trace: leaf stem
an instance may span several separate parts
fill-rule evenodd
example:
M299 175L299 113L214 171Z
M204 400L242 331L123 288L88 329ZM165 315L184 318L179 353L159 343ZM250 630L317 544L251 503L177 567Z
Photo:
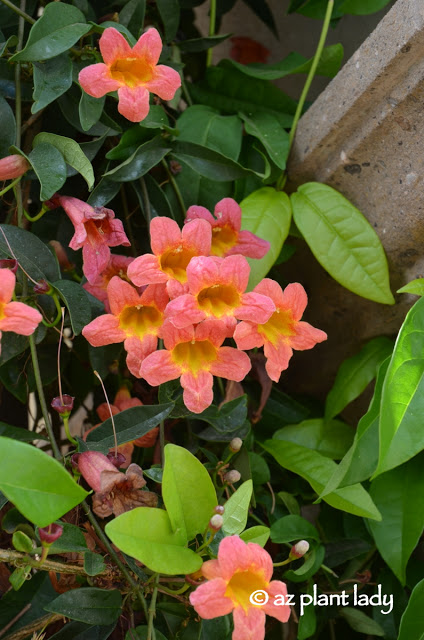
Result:
M14 180L6 187L1 191L0 192L0 197L4 195L6 193L11 189L15 187L19 182L21 180L22 176L20 176Z
M216 21L216 0L210 0L210 10L209 33L210 37L215 35ZM208 67L211 66L212 62L213 49L212 47L207 50L206 66Z
M34 335L33 334L29 336L29 341L35 380L41 409L49 439L51 445L53 450L54 456L57 460L61 460L62 456L54 436L52 425L48 411L42 383L41 376L36 348Z
M16 13L22 18L31 24L34 24L36 21L22 9L22 4L26 4L21 2L21 8L19 8L15 5L9 0L0 0L3 4Z
M156 602L158 590L159 580L159 574L156 574L154 582L154 586L148 612L148 623L147 636L147 640L153 640L155 634L153 624L156 611Z
M161 162L167 174L170 183L175 193L177 199L184 219L186 215L186 209L184 201L181 193L177 183L168 166L167 162L163 158Z
M307 77L297 106L289 136L289 153L291 148L297 128L298 122L302 114L303 108L312 82L315 75L318 64L320 60L327 36L334 4L334 0L328 0L328 3L320 37L310 70ZM282 190L286 181L286 173L284 170L277 181L276 189Z

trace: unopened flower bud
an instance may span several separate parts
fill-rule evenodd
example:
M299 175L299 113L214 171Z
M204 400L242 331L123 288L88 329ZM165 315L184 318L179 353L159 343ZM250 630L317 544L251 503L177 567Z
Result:
M237 437L233 438L229 444L229 448L232 453L237 453L241 448L243 443L241 439L242 438Z
M46 280L40 279L42 280L37 281L37 283L34 287L34 292L37 294L49 294L52 290L50 286Z
M74 453L71 457L70 459L72 467L76 470L79 471L79 467L78 463L80 455L79 453Z
M215 515L211 517L208 527L214 531L216 531L220 530L223 525L223 519L222 515L216 514Z
M293 558L300 558L304 556L308 551L310 546L308 542L306 540L302 540L292 546L290 553L290 557Z
M0 161L0 181L12 179L19 177L28 171L30 167L29 163L23 156L16 154L4 157Z
M75 398L67 394L63 394L61 399L61 396L53 398L51 403L51 407L61 415L64 416L69 416L70 412L72 411Z
M0 269L7 269L11 270L14 274L16 274L18 269L18 263L16 259L0 259Z
M182 167L181 164L174 160L171 160L169 165L171 173L174 175L178 175L182 171Z
M49 546L59 538L60 538L63 532L63 527L55 523L53 523L48 526L44 528L39 528L38 532L42 546Z
M214 511L216 514L223 515L225 511L225 507L222 505L217 505L214 509Z
M233 484L238 482L241 478L241 474L236 470L231 470L225 474L224 477L224 481L229 484Z
M113 452L109 452L106 456L113 465L118 469L120 469L126 462L126 456L119 452L118 451L116 457Z
M97 451L86 451L81 453L78 462L80 472L90 487L97 492L101 492L101 473L104 471L111 471L119 473L114 464L103 454Z

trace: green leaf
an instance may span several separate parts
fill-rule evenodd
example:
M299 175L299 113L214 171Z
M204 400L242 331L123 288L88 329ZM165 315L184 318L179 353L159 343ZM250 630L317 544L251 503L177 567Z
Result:
M18 551L26 553L32 552L33 548L33 544L31 538L23 532L18 530L13 533L12 540L12 544L14 548Z
M31 442L38 439L47 440L47 438L44 438L39 434L35 432L29 431L23 428L19 428L14 426L9 425L3 422L0 422L0 436L1 436L24 442Z
M340 459L344 456L351 445L354 437L354 431L349 425L337 420L333 420L327 421L320 418L314 418L302 422L298 424L286 426L276 431L273 436L274 439L292 442L316 451L325 456L334 459Z
M230 622L232 616L228 615L212 619L202 619L199 640L231 640L231 630L232 626ZM198 627L195 632L198 633Z
M383 386L379 429L380 441L379 461L375 475L378 475L399 465L411 458L424 448L424 435L421 419L424 409L424 299L420 298L408 313L399 333Z
M421 278L413 280L401 288L397 290L397 293L409 293L415 295L424 296L424 278Z
M51 545L49 553L52 555L56 553L58 554L66 552L73 552L78 553L87 552L87 545L82 530L78 527L69 523L60 521L56 523L61 525L63 529L62 535Z
M199 414L188 414L192 417L207 422L213 426L216 431L225 434L231 433L236 429L244 424L247 416L247 396L245 395L225 403L220 407L212 405Z
M240 534L240 538L247 543L248 542L253 542L263 547L265 546L269 538L270 534L270 530L267 526L258 525L245 530Z
M424 597L424 580L421 580L415 587L412 592L408 605L402 617L400 625L398 640L424 640L424 609L423 605Z
M165 146L165 140L159 135L139 146L135 152L125 161L116 167L106 172L104 176L111 180L121 182L126 182L135 180L144 175L160 162L171 148Z
M40 200L48 200L63 186L66 181L67 176L66 169L66 164L63 156L54 145L42 143L33 149L26 158L30 163L40 183Z
M16 356L22 353L29 345L28 337L19 335L12 332L4 332L2 336L1 343L0 366L2 366ZM36 344L39 344L44 338L46 334L46 327L40 323L34 334ZM9 364L6 373L11 373ZM25 390L25 394L23 402L26 402L26 387ZM15 379L13 383L17 383ZM6 385L6 381L2 383Z
M315 607L312 605L307 605L305 609L302 616L300 617L297 635L297 640L306 640L314 635L316 630L316 616ZM313 587L312 583L307 585L306 593L311 596L313 596Z
M0 41L1 39L0 46L0 57L2 57L9 48L16 47L16 46L18 42L18 38L17 35L12 35L10 36L6 39L4 35L0 31Z
M110 625L105 626L103 625L89 625L79 622L68 622L63 628L52 636L51 636L50 640L107 640L112 633L116 626L115 622Z
M370 382L376 377L378 369L382 362L392 353L393 347L393 342L385 337L381 336L371 340L362 348L360 352L349 358L343 362L339 369L333 386L326 399L325 414L326 419L330 419L337 415L351 402L361 395Z
M125 640L148 640L148 636L149 630L148 626L144 625L145 626L138 626L128 631L125 636ZM155 629L155 634L156 640L168 640L162 633Z
M90 25L86 23L83 13L73 6L57 2L46 5L42 15L31 28L27 42L23 50L12 56L11 61L37 61L50 59L69 49L84 35L91 29Z
M280 254L284 242L289 232L291 219L291 207L289 198L286 193L278 191L271 187L264 187L252 193L240 203L242 211L242 229L252 232L261 238L270 242L270 251L260 260L248 259L251 269L248 290L254 288L266 275Z
M84 288L79 284L73 281L67 280L61 280L53 283L52 285L58 292L61 299L63 300L67 307L70 315L71 324L74 334L78 335L82 330L91 320L91 310L89 301Z
M43 62L33 64L33 80L34 84L33 99L34 101L31 107L31 113L35 114L49 104L66 92L72 84L72 63L68 54L64 53Z
M18 591L31 576L31 568L30 564L25 566L16 568L13 572L9 577L9 581L15 591Z
M378 374L374 394L367 412L359 421L353 444L340 463L323 491L320 497L333 491L337 488L351 485L368 479L376 469L378 460L379 426L380 409L382 389L390 358L387 358L381 365Z
M14 226L4 224L0 226L6 236L7 240L13 251L19 263L34 280L45 279L52 281L57 280L60 276L60 272L56 258L46 245L36 236L32 233ZM11 257L10 252L2 233L0 235L0 253L4 258Z
M156 4L165 29L165 40L168 42L174 39L178 29L180 18L180 5L178 0L157 0Z
M380 10L389 4L390 0L345 0L338 9L345 14L360 15L366 15L374 13Z
M2 456L2 463L0 467L0 489L24 516L39 527L45 527L66 513L79 503L89 494L76 484L69 474L59 462L35 447L28 444L12 440L8 438L0 437ZM18 467L19 473L15 472Z
M263 457L258 454L254 452L248 452L249 463L250 467L252 480L254 485L258 485L265 484L270 481L270 471L267 463Z
M181 51L187 53L194 53L204 51L213 47L219 44L229 38L231 34L222 34L218 35L201 38L195 38L187 40L180 42L178 42L178 46Z
M276 38L278 38L278 34L276 25L274 19L273 14L266 0L262 0L259 2L256 0L244 0L245 3L265 25L269 28Z
M85 587L68 591L60 595L46 606L43 608L47 611L54 613L60 614L68 618L89 624L98 625L108 625L116 621L119 617L121 613L122 599L120 592L116 589L108 590L91 587Z
M94 175L91 163L86 156L80 146L76 141L66 137L50 133L42 132L37 135L33 141L34 151L40 146L47 144L54 147L60 152L67 163L81 174L86 181L89 189L91 190L94 184Z
M200 556L185 546L186 538L181 530L174 533L167 512L157 508L141 507L125 513L108 523L105 528L106 533L115 545L125 553L137 559L153 571L168 575L188 574L196 571L202 566L202 560Z
M402 584L405 584L406 576L406 565L423 532L424 526L424 502L422 498L424 484L422 471L424 460L424 454L422 453L403 465L385 473L371 483L370 494L382 516L382 521L378 523L370 522L371 531L378 549L381 555Z
M207 527L210 519L214 513L214 508L217 504L217 498L213 483L208 472L200 461L185 448L171 444L165 446L165 463L162 484L162 494L166 509L174 532L183 532L187 541L191 540L199 533L203 533Z
M176 132L176 129L172 129L169 125L169 120L167 115L163 107L159 105L151 105L148 113L146 117L140 123L138 127L142 129L163 129L169 132Z
M91 551L86 551L84 554L84 571L90 576L94 576L100 574L106 567L104 560L102 555L95 553Z
M108 20L98 25L93 22L90 23L92 29L95 33L102 34L106 28L112 27L119 31L128 41L131 47L134 47L136 43L136 40L132 34L126 26L117 22L110 20Z
M118 445L126 443L138 438L144 435L150 431L169 416L173 407L173 403L137 406L121 412L114 417L114 420ZM98 427L87 435L87 447L97 450L108 450L114 446L114 437L112 425L112 420L109 418Z
M275 440L268 440L261 446L273 456L282 467L299 475L309 482L316 493L320 494L336 468L336 463L316 452L296 444L288 442L282 442ZM381 516L369 495L361 485L357 484L333 492L322 499L335 508L360 516L380 520Z
M283 491L277 493L277 495L281 500L290 514L295 515L300 515L300 507L298 502L294 496L290 493Z
M138 36L143 26L146 6L146 0L129 0L123 7L119 13L119 23L127 28L136 36Z
M88 131L92 126L96 124L99 120L103 111L105 100L105 96L99 98L95 98L83 91L81 97L79 104L79 115L81 126L84 131Z
M297 570L287 570L283 577L289 581L297 583L306 581L318 572L324 560L324 556L326 555L326 549L323 544L311 550L306 556L302 565Z
M270 113L263 112L259 112L249 117L244 113L240 112L239 116L244 120L246 132L260 140L264 146L273 162L283 171L286 167L286 162L289 150L289 135L274 115Z
M277 520L272 524L270 533L272 541L276 543L283 543L297 541L304 539L320 541L320 536L316 528L309 522L302 517L297 515L287 515Z
M223 515L223 525L222 530L227 535L236 535L241 533L245 528L248 516L248 511L253 490L253 485L252 480L248 480L239 486L235 493L232 494L225 504L225 511Z
M10 154L9 148L15 143L16 131L16 125L14 113L10 106L4 97L0 94L0 120L2 124L2 134L0 137L0 159Z
M384 637L385 635L383 630L378 623L361 611L351 607L344 607L340 609L340 615L344 618L351 628L358 632L358 633L375 636Z
M394 299L390 290L387 262L379 237L362 213L342 195L330 186L314 182L303 184L291 197L294 221L318 261L330 274L340 284L360 296L385 304L394 304Z

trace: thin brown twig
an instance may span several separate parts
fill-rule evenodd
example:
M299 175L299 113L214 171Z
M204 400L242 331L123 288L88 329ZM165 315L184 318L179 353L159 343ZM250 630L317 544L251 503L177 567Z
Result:
M20 628L19 630L12 634L5 637L4 640L22 640L26 638L33 633L38 631L55 622L63 619L65 617L61 614L50 614L30 623L24 627Z
M0 637L1 637L20 619L30 608L32 603L28 603L18 614L14 616L6 626L1 630L0 631Z

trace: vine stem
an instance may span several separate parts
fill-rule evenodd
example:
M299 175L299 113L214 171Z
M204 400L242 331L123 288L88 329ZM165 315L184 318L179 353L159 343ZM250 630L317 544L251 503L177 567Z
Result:
M84 500L81 505L85 513L95 532L106 548L117 566L129 584L134 590L141 604L146 617L148 619L148 612L146 600L141 592L138 584L133 578L113 548L105 534L94 516L87 502Z
M147 636L147 640L153 640L155 637L155 633L153 625L154 621L154 617L156 612L156 602L158 590L159 580L159 574L156 574L154 582L154 586L148 612L148 623Z
M41 564L39 560L19 552L11 550L0 549L0 560L6 563L15 564L18 566L29 565L39 570L48 571L53 571L57 573L68 574L73 574L85 576L88 575L82 566L67 564L47 559ZM104 570L99 575L108 575L112 578L110 570Z
M186 215L186 209L184 201L181 193L177 183L168 166L167 162L163 159L161 163L165 170L167 174L170 183L174 191L180 207L184 219Z
M33 367L37 390L42 413L44 420L50 443L53 449L54 457L59 461L62 457L55 438L50 418L44 393L36 347L34 335L29 335L29 341L30 347Z
M34 19L29 15L21 8L19 8L15 5L9 0L0 0L3 4L16 13L22 18L32 25L37 21Z
M19 62L15 65L15 110L16 132L15 143L17 148L20 148L21 144L22 109L21 90L21 66ZM8 1L0 0L19 14L18 31L18 40L16 50L18 52L22 50L24 31L24 20L26 4L26 0L20 0L20 9ZM17 208L17 213L18 227L22 226L24 208L23 206L21 186L19 181L14 189Z
M215 35L216 21L216 0L210 0L210 11L209 34L210 37ZM207 50L206 66L208 67L212 65L212 61L213 50L212 47Z
M334 4L334 0L328 0L328 3L319 41L312 63L310 70L307 77L297 106L289 136L289 153L291 148L297 128L298 122L302 114L303 108L312 82L315 75L318 64L320 60L327 36ZM284 170L277 182L276 188L281 190L284 186L286 179L286 174Z

